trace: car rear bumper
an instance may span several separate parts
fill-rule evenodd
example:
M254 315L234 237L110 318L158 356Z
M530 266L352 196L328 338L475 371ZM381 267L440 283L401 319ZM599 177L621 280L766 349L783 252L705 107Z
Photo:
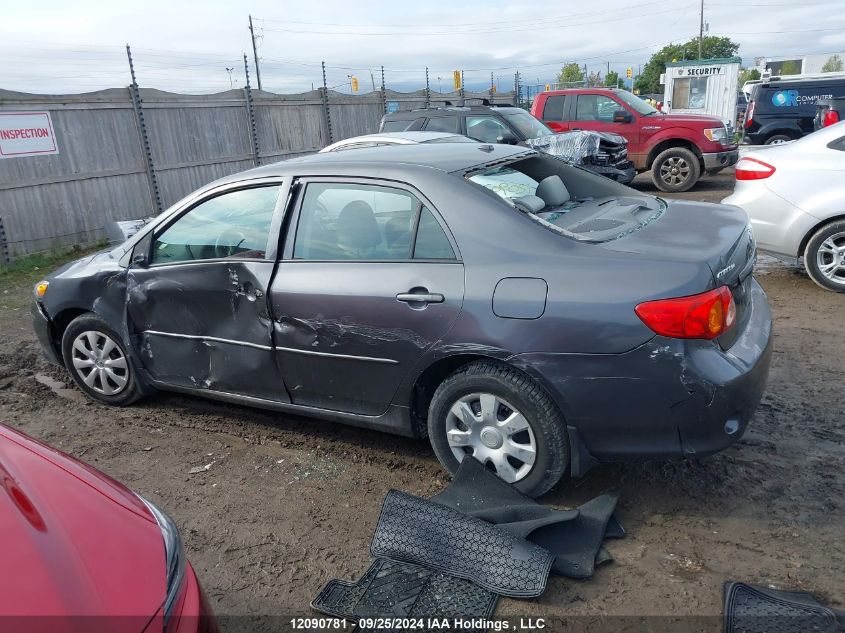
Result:
M702 154L704 165L704 170L709 171L721 169L734 165L738 161L739 151L737 149L727 151Z
M43 353L49 362L59 365L63 364L60 358L54 342L53 331L53 325L43 308L37 301L33 301L31 307L31 311L34 331L42 348Z
M543 383L555 399L570 426L575 427L581 446L572 449L602 461L705 455L723 449L741 437L762 396L771 357L771 313L764 291L753 278L749 282L749 297L743 330L729 349L724 350L714 341L673 339L655 336L646 343L626 353L613 355L589 355L534 353L515 356L512 361Z

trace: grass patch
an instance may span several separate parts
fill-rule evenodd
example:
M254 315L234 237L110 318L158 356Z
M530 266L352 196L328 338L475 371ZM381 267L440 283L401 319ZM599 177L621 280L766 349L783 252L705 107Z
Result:
M23 256L6 265L0 265L0 308L9 309L18 309L30 301L32 294L32 287L35 283L60 266L66 263L102 249L106 246L107 242L103 241L95 245L83 248L78 246L54 251Z

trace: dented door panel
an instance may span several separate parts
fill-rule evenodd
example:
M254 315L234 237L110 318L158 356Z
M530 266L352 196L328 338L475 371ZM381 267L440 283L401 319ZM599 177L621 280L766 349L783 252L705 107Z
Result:
M274 319L274 340L281 372L295 404L367 415L378 415L386 410L403 378L423 353L448 332L461 310L464 292L464 273L462 263L384 262L323 262L285 261L280 264L271 289L271 302ZM421 288L444 296L442 302L416 305L397 300L397 295Z
M233 393L282 402L291 402L279 376L272 349L272 323L268 312L267 293L275 262L231 259L188 263L130 270L128 274L127 322L131 340L141 361L153 380L175 386Z

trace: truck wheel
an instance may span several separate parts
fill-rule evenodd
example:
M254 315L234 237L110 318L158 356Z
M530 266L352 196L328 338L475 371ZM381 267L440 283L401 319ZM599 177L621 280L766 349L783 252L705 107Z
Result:
M786 134L776 134L769 137L765 140L765 145L769 145L782 144L793 140L793 137Z
M813 281L824 289L840 292L845 292L845 221L834 221L823 226L817 230L807 243L804 254L804 263L808 274Z
M68 325L62 337L62 352L65 365L77 385L89 396L103 403L118 406L128 405L143 395L137 379L134 366L121 341L120 336L109 327L103 319L91 312L79 316Z
M694 186L699 179L701 171L698 159L692 151L682 147L674 147L663 151L655 159L652 165L652 179L656 187L662 191L674 193L687 191Z
M523 493L532 496L539 496L551 489L564 475L570 464L570 447L564 419L557 406L543 388L523 373L511 367L496 362L485 361L471 363L459 369L446 378L435 391L429 408L428 427L430 441L440 462L453 475L464 458L473 457Z

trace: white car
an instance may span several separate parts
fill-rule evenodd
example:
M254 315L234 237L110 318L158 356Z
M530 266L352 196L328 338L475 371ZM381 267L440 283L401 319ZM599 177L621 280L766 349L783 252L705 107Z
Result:
M322 149L320 153L387 145L401 145L425 143L460 142L478 142L464 136L452 133L416 131L396 132L372 134L349 138L336 142Z
M734 193L721 202L741 207L748 213L759 249L780 258L795 261L802 257L809 276L822 288L845 293L845 122L841 122L789 143L758 148L742 154L736 165L736 184Z

